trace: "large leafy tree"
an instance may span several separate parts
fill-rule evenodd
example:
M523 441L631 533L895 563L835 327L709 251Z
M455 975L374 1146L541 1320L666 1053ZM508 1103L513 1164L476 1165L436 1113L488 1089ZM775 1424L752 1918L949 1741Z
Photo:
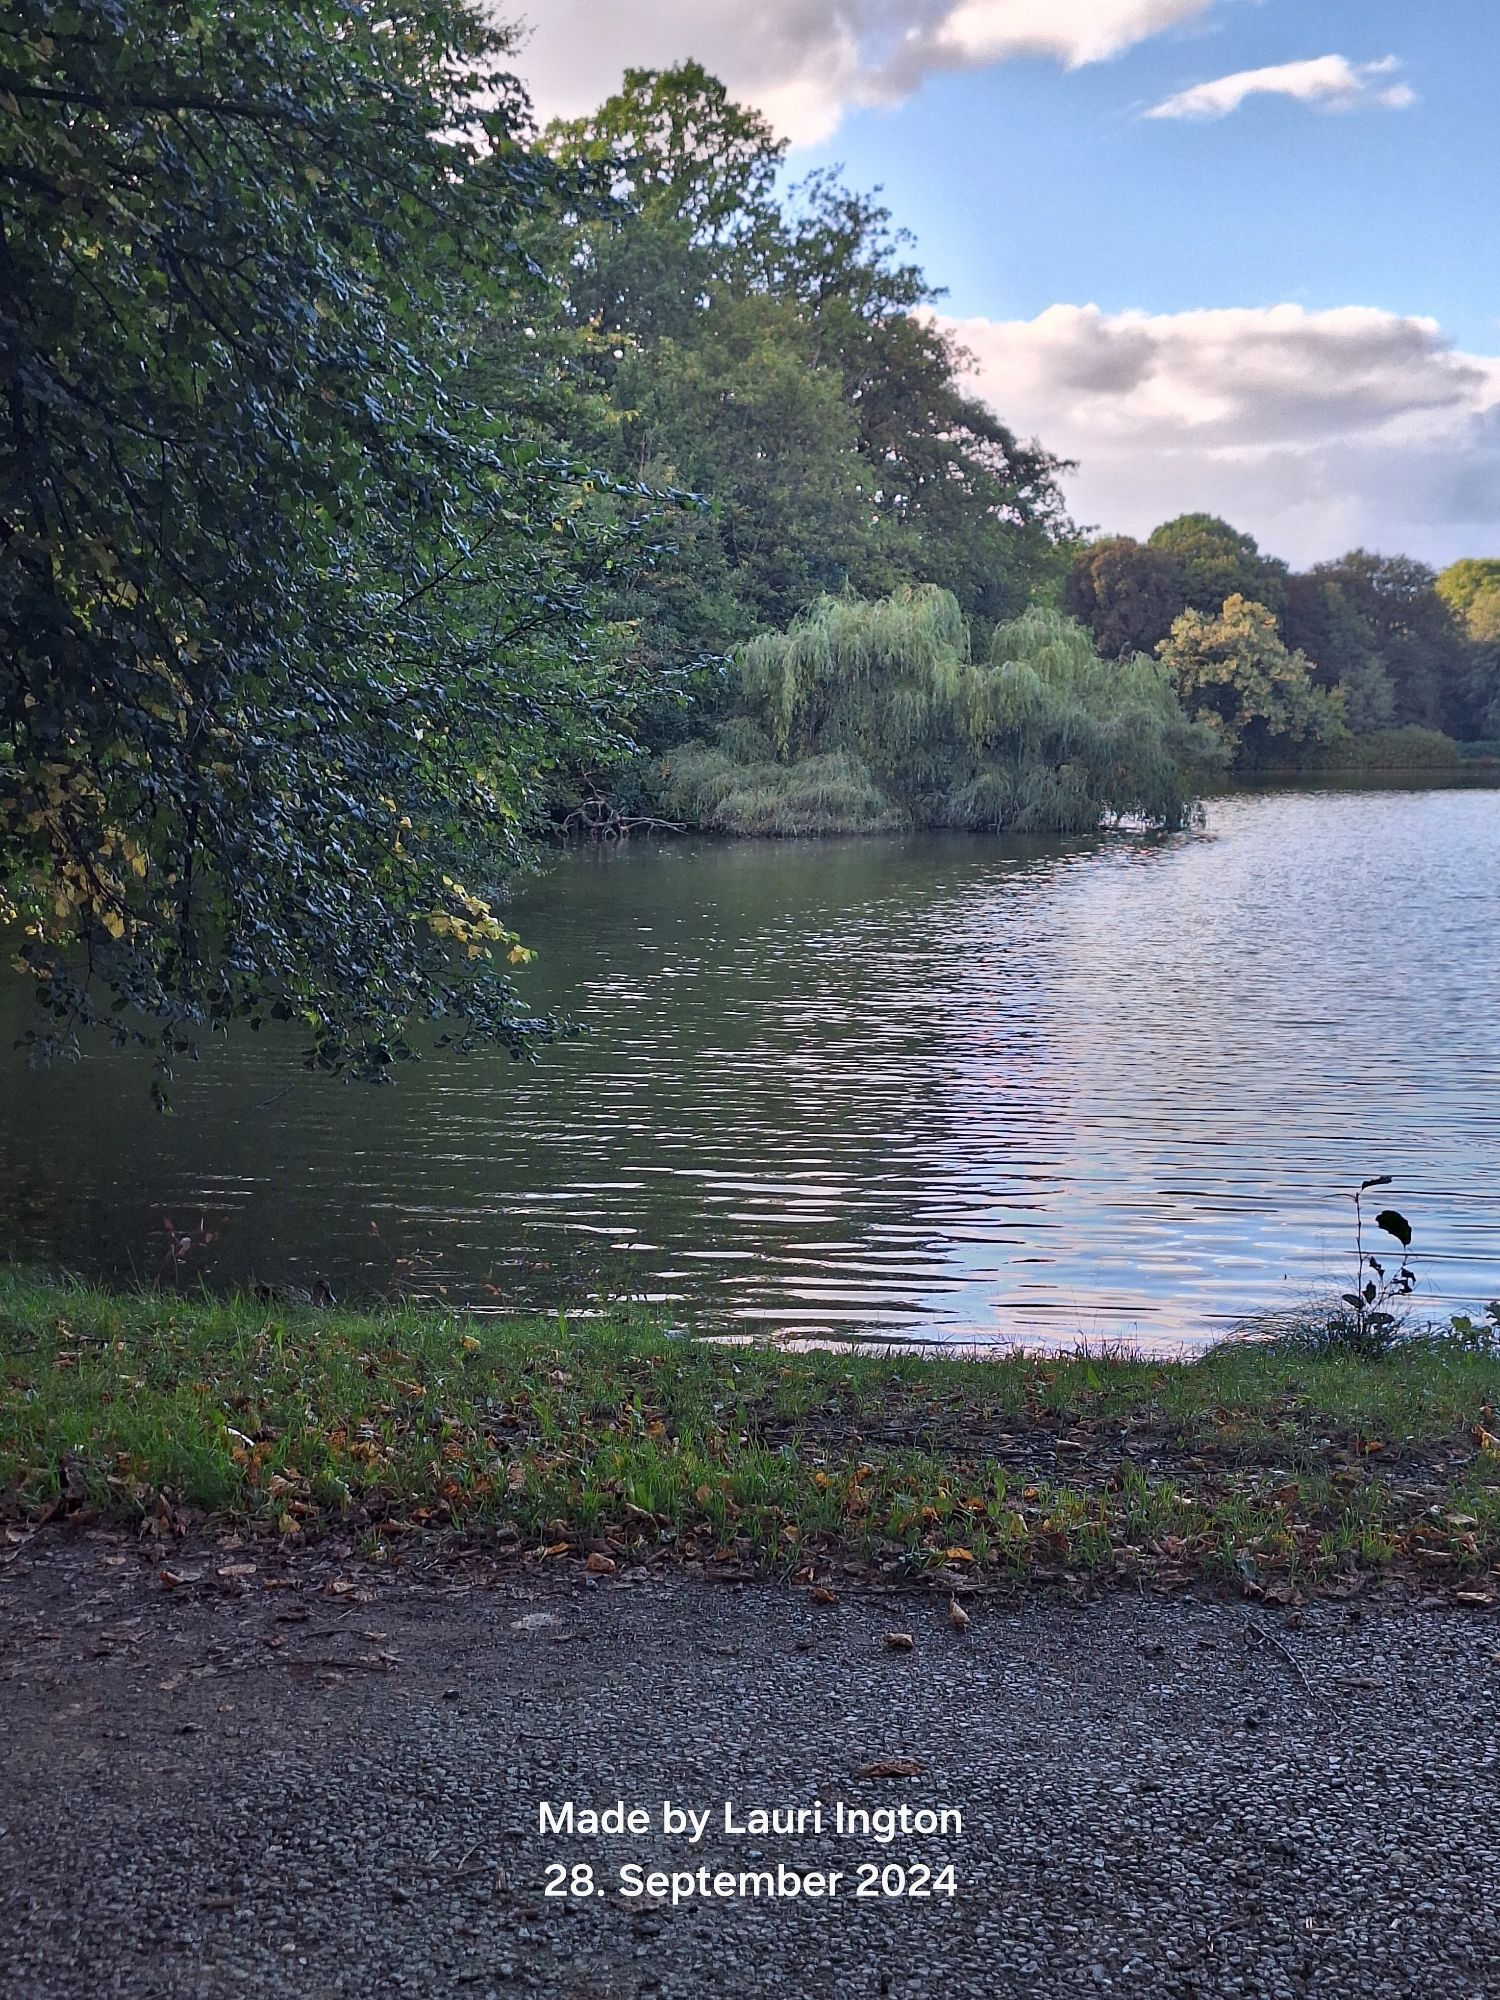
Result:
M952 593L927 585L872 602L847 596L817 600L787 631L760 634L736 661L736 712L722 724L716 741L689 743L664 759L657 775L668 807L701 824L736 832L819 833L918 826L1039 832L1084 832L1121 815L1177 827L1188 814L1192 784L1220 755L1215 735L1184 716L1162 665L1140 655L1122 663L1101 661L1082 625L1040 606L995 628L978 658L971 649L971 629Z
M627 69L620 90L588 118L552 122L544 136L548 151L561 163L590 169L614 198L611 205L582 220L575 236L571 289L578 317L609 332L633 337L682 336L725 288L742 288L767 268L779 224L773 188L787 148L759 113L731 101L724 86L695 61L664 70Z
M1278 617L1285 604L1286 564L1261 552L1254 538L1215 515L1192 512L1157 526L1149 538L1150 546L1174 558L1179 565L1186 605L1209 616L1217 615L1229 597L1237 595L1264 605Z
M1286 579L1286 602L1281 623L1284 640L1290 650L1303 653L1312 664L1313 679L1323 689L1343 688L1348 726L1356 735L1392 728L1396 720L1396 694L1370 622L1351 602L1340 583L1327 575L1295 573Z
M1435 588L1462 627L1470 644L1471 662L1461 688L1462 720L1472 732L1487 738L1500 737L1500 558L1482 558L1457 561L1438 575Z
M1465 684L1471 665L1465 634L1452 608L1438 591L1435 571L1419 561L1356 550L1335 561L1319 564L1311 573L1314 578L1337 587L1346 606L1363 624L1392 686L1396 723L1467 733L1468 722Z
M591 117L549 127L545 144L558 161L602 175L617 201L576 230L568 288L576 325L593 336L596 371L611 412L603 447L618 476L690 484L711 502L717 535L683 534L672 593L633 593L620 609L641 618L641 646L663 660L690 632L725 648L767 626L785 624L822 588L874 593L920 578L951 585L968 611L992 619L1019 609L1055 566L1055 540L1064 524L1054 459L1021 442L962 385L963 358L925 311L933 297L883 206L817 175L784 204L775 190L785 148L758 113L735 104L698 63L662 71L628 70L621 89Z
M1069 528L1057 479L1064 466L1034 442L1023 442L964 385L970 358L938 324L929 310L940 298L908 256L913 241L877 199L843 188L831 173L813 175L798 191L785 227L777 279L799 303L812 325L815 358L838 379L843 401L854 417L864 472L862 488L882 533L881 551L888 577L934 583L953 591L965 613L988 624L1013 616L1058 578L1058 541ZM880 583L880 572L872 568L864 587Z
M625 439L640 477L715 494L723 569L734 578L735 609L727 624L699 635L732 644L745 627L772 623L825 590L839 588L870 559L869 503L861 497L865 470L856 448L856 426L832 375L812 365L813 333L788 303L769 294L726 294L704 313L694 338L660 340L647 355L635 351L621 364L616 383ZM695 539L680 546L701 564L705 552ZM716 584L720 568L711 563L705 580Z
M1186 587L1181 562L1170 550L1141 543L1129 537L1109 537L1079 548L1064 584L1063 607L1090 629L1097 650L1106 657L1121 658L1137 652L1153 655L1187 605Z
M558 202L555 167L522 144L525 103L503 72L510 41L464 0L14 0L0 26L0 628L0 883L24 926L22 957L50 1011L49 1047L108 1011L171 1055L233 1017L302 1019L313 1063L377 1073L408 1050L413 1016L444 1016L455 1039L494 1035L519 1048L530 1023L496 961L517 949L472 881L493 882L516 857L534 793L565 749L606 726L609 696L585 650L593 588L617 559L617 535L594 528L588 481L475 401L463 346L483 326L493 349L518 348L545 305L524 240L538 212Z
M1342 696L1316 687L1307 657L1287 649L1270 608L1235 593L1214 617L1192 608L1181 615L1159 651L1184 708L1217 733L1237 764L1253 766L1336 742L1345 733Z

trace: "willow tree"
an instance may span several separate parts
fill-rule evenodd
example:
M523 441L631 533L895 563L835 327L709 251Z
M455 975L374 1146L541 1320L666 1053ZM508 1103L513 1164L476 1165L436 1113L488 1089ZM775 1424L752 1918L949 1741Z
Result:
M1183 715L1164 669L1148 658L1103 662L1081 626L1055 612L1036 608L996 629L985 658L973 658L968 625L950 592L926 585L874 601L824 597L784 633L760 635L738 662L739 718L711 745L695 745L671 758L661 774L667 806L705 824L741 831L815 832L909 826L1076 833L1125 816L1168 827L1183 823L1195 775L1215 758L1211 736Z
M43 1047L102 1017L133 1025L169 1059L203 1027L276 1016L305 1023L311 1063L377 1073L406 1052L412 1017L445 1016L456 1039L494 1035L518 1048L533 1026L504 975L514 943L476 889L513 862L532 796L566 745L608 727L609 697L587 655L593 573L612 559L589 530L589 481L474 400L463 346L486 323L518 342L544 304L523 241L531 217L556 201L556 168L525 145L526 104L503 70L512 43L465 0L235 0L17 0L0 22L0 408L0 910L23 924L22 958L52 1016Z

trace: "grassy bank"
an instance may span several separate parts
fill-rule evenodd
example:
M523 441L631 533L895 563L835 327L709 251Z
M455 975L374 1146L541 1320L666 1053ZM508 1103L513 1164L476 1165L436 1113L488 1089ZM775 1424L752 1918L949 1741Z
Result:
M1195 1365L1086 1358L964 1362L706 1345L668 1337L639 1321L479 1321L408 1310L372 1315L92 1291L0 1275L0 1501L13 1523L75 1514L179 1528L207 1516L299 1541L336 1528L376 1549L437 1532L604 1569L647 1557L831 1581L849 1569L958 1583L1093 1577L1173 1583L1204 1576L1276 1598L1391 1568L1479 1602L1500 1587L1500 1362L1438 1342L1381 1363L1224 1348Z

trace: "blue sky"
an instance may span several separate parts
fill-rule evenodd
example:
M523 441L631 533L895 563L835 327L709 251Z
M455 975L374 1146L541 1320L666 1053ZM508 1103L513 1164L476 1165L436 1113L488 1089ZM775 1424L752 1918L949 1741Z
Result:
M753 0L533 0L534 35L520 62L543 111L580 111L613 87L623 66L698 56L795 141L790 172L837 163L854 186L881 186L978 365L976 385L1009 423L1081 462L1068 488L1079 519L1106 529L1144 532L1169 513L1212 506L1294 561L1318 560L1357 542L1443 561L1500 550L1500 117L1500 0Z
M1029 317L1060 298L1157 312L1292 300L1314 308L1361 304L1436 317L1461 345L1494 352L1500 339L1500 0L1230 0L1197 23L1143 42L1112 60L1069 71L1035 57L964 74L934 74L900 107L852 109L829 141L796 154L792 165L842 163L854 185L883 184L892 209L918 237L925 266L958 313ZM1405 110L1321 111L1267 96L1214 123L1148 120L1140 112L1188 84L1337 51L1358 62L1397 56L1417 102Z

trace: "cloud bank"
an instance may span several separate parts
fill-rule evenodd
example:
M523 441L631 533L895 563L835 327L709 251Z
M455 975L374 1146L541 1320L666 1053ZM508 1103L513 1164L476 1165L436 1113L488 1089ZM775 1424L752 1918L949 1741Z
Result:
M1147 118L1202 121L1220 119L1239 109L1252 96L1279 96L1326 110L1349 110L1373 106L1402 110L1415 102L1415 94L1406 83L1388 81L1400 67L1394 56L1358 65L1338 54L1239 72L1200 84L1170 96L1146 112Z
M518 63L542 117L583 115L615 89L626 66L662 67L691 56L722 78L734 95L754 103L793 144L813 144L829 136L850 104L899 103L934 72L980 69L1021 57L1047 58L1071 68L1111 59L1133 45L1206 15L1215 0L758 0L749 8L743 0L532 0L531 35ZM513 10L496 0L496 11L510 19Z
M976 387L1012 427L1081 462L1068 488L1076 518L1109 531L1143 534L1165 517L1197 509L1220 513L1296 564L1321 560L1360 543L1440 561L1493 549L1500 523L1500 357L1458 353L1434 321L1359 307L1317 312L1286 305L1164 314L1104 313L1096 306L1056 305L1029 321L946 320L977 361Z

